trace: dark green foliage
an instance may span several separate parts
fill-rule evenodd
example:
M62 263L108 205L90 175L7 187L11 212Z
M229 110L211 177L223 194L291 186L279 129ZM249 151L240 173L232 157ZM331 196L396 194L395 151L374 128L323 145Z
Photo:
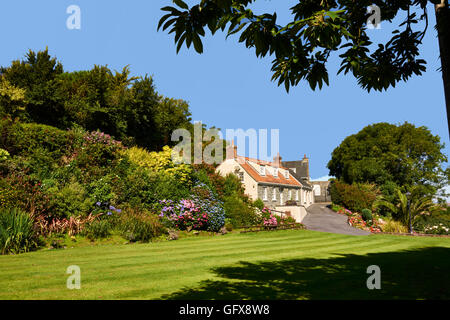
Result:
M379 193L378 189L374 185L366 184L357 184L351 185L341 182L337 180L333 180L330 185L330 191L332 202L338 205L340 205L354 212L362 212L363 209L367 208L371 208L374 201Z
M374 183L381 187L383 194L392 196L396 186L401 186L409 188L413 185L421 188L421 195L434 195L438 189L448 181L448 173L443 170L442 165L447 161L447 157L441 152L444 146L440 141L439 136L435 136L425 127L416 127L411 124L396 125L385 123L378 123L366 127L356 134L349 136L333 151L331 161L327 164L331 174L347 184L368 182Z
M119 229L123 237L131 242L141 241L139 242L147 242L154 238L158 237L168 232L162 225L160 221L157 216L148 212L143 212L136 210L130 209L123 214L120 218Z
M372 211L369 209L364 209L361 211L361 215L364 221L369 222L367 221L372 221L373 217L372 216Z
M264 206L265 206L263 200L262 200L258 198L259 199L257 199L253 202L253 206L261 210L263 210Z
M0 250L1 254L10 254L8 253L16 254L33 250L39 246L39 241L34 230L34 223L32 217L27 213L17 208L5 209L0 209Z
M131 77L128 65L122 71L113 73L108 67L95 65L91 70L86 71L64 72L61 63L51 57L47 49L36 53L31 50L23 61L16 60L8 67L0 67L0 116L20 117L23 122L35 122L50 125L64 130L77 125L88 131L102 131L127 145L134 144L153 150L159 150L165 145L173 145L170 135L175 128L192 129L189 107L186 101L166 98L157 93L151 77Z
M57 124L60 119L64 118L64 107L57 101L57 97L52 93L56 89L58 76L63 73L63 66L55 58L51 58L47 49L36 53L30 50L26 55L25 60L21 61L17 60L12 62L11 66L7 68L3 67L0 68L0 76L16 87L21 88L26 90L25 94L26 110L24 117L28 120L51 125Z
M240 34L239 41L249 48L254 48L257 57L274 56L272 64L273 80L278 80L278 85L284 84L287 91L305 79L313 90L317 87L322 88L324 83L328 85L328 73L326 65L332 53L340 53L341 67L338 72L351 73L357 79L360 86L368 91L372 89L380 91L385 90L400 81L405 81L414 75L421 75L426 69L424 60L419 58L419 46L425 33L417 24L422 20L428 19L426 8L427 1L374 1L380 10L380 21L391 21L395 16L407 17L387 42L373 45L367 33L367 21L370 15L366 8L374 3L367 1L319 1L313 0L299 1L290 8L291 19L280 25L276 12L256 14L252 10L253 1L197 1L190 7L181 0L176 0L176 7L167 6L161 9L165 12L158 24L158 29L167 30L174 35L177 53L184 44L189 48L192 43L198 54L203 52L202 38L207 27L214 35L216 31L228 29L226 35ZM441 27L444 32L449 28Z
M82 135L75 131L60 130L54 127L35 123L24 123L3 118L0 122L0 147L6 150L12 155L22 155L27 156L36 152L36 149L45 150L46 155L57 160L64 155L68 155L76 148L80 146Z
M92 240L104 238L108 237L111 234L112 230L112 226L111 222L106 219L102 219L98 220L94 220L94 221L87 224L86 225L84 230L83 233L86 237Z
M226 218L229 219L230 223L236 228L258 224L260 221L260 217L256 214L255 209L247 204L243 199L236 196L235 194L231 196L226 196L224 199L224 206L226 214Z

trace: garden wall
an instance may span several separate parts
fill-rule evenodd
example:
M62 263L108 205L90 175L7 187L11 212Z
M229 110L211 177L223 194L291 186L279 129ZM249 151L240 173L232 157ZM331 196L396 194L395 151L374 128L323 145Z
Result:
M296 222L301 223L307 214L306 208L303 206L279 206L275 207L275 210L285 212L290 212L290 216L294 218ZM280 215L282 214L279 212L274 211L275 214Z

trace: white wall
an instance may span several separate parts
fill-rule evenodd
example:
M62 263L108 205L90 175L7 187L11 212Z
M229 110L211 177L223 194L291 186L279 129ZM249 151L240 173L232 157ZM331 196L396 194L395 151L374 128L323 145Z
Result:
M296 220L294 221L301 223L306 215L307 215L307 211L306 211L305 207L301 206L282 206L278 207L275 207L275 210L280 211L285 211L283 212L289 211L291 216L292 217ZM281 213L277 212L272 212L275 214L281 216Z

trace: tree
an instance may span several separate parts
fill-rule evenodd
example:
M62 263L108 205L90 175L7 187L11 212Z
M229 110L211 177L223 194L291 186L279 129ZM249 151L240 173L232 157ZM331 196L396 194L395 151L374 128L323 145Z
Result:
M25 60L22 61L18 60L13 61L9 68L0 67L0 77L14 87L24 89L25 93L24 101L27 115L31 119L35 119L39 122L47 124L54 124L63 115L63 106L54 100L54 95L50 92L54 91L55 79L64 72L62 64L48 54L48 47L43 51L35 52L31 50L26 54Z
M435 204L430 198L426 198L414 197L414 194L412 194L412 198L408 204L408 196L400 191L400 189L396 189L396 197L394 201L381 197L373 203L373 208L376 209L380 207L384 207L388 209L391 213L394 218L402 222L404 225L408 225L409 219L409 214L411 214L411 219L412 221L420 215L423 214L431 214L434 212L441 210L440 206ZM408 231L412 232L411 229Z
M227 36L241 32L239 42L245 43L247 48L255 48L255 52L258 57L263 57L268 54L276 56L272 64L273 80L278 80L278 85L284 84L287 92L291 86L297 86L301 80L306 80L313 90L317 87L322 88L323 84L329 84L328 74L326 64L331 54L340 51L341 67L338 73L353 73L362 89L382 91L394 86L400 81L405 81L414 75L421 75L426 69L426 61L419 58L419 47L428 28L427 0L397 0L393 1L373 0L352 1L348 0L303 0L291 8L293 21L285 25L278 25L276 13L255 14L249 7L256 0L201 0L191 8L181 0L173 0L178 8L167 6L160 9L167 12L159 21L158 29L170 29L169 33L174 33L177 53L185 42L188 48L193 44L198 53L203 53L203 45L200 37L205 35L206 26L214 34L219 30L223 31L228 27ZM435 5L437 24L441 54L442 68L447 109L447 117L450 131L450 76L449 63L450 58L448 36L450 29L450 11L447 0L431 0ZM391 21L396 17L406 13L406 18L393 33L391 39L385 43L380 43L371 53L372 43L366 32L368 19L373 14L366 9L373 4L377 5L380 10L380 21ZM417 24L422 20L426 23L424 29L418 29Z
M417 127L406 122L402 125L396 125L385 123L379 123L367 126L359 132L344 139L342 143L332 152L332 157L328 164L330 174L348 184L364 182L374 183L382 187L382 190L395 189L395 186L404 187L407 191L414 186L420 189L422 194L434 195L438 189L442 188L448 180L449 169L444 170L442 166L448 159L441 151L445 146L440 141L439 136L435 136L425 127Z

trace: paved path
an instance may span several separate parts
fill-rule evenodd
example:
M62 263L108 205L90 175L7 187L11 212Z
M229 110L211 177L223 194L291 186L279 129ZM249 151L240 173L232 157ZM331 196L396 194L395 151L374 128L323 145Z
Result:
M369 235L370 232L358 229L353 227L348 224L346 216L336 213L330 209L325 206L328 205L319 203L311 205L307 209L308 213L302 222L306 227L309 230L343 234L354 235Z

